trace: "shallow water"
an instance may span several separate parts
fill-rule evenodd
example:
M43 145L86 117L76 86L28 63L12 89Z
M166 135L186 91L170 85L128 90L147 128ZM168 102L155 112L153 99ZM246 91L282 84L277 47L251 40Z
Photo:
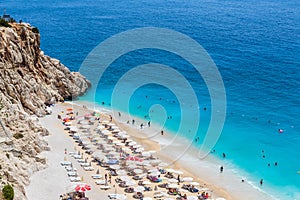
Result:
M246 171L245 175L255 186L259 186L259 179L264 178L264 185L263 189L279 198L292 199L299 199L300 193L300 175L297 173L300 169L298 145L300 144L300 119L298 115L300 111L300 70L300 40L299 36L300 18L300 5L298 1L266 1L248 0L240 2L232 0L224 1L213 1L209 0L184 2L178 1L128 1L124 2L95 0L91 1L38 1L30 0L25 2L19 0L1 2L0 7L5 9L17 20L22 19L39 28L41 35L41 47L46 54L59 59L72 70L77 71L87 54L101 42L113 35L134 28L152 26L173 29L187 35L195 40L205 48L216 64L222 76L226 90L227 102L227 113L225 125L222 134L215 147L215 155L221 158L224 151L231 167ZM197 95L199 103L185 110L200 108L201 119L200 128L197 134L200 138L196 146L200 146L207 129L210 118L211 103L207 88L202 79L187 61L178 56L164 51L149 49L144 49L126 54L113 62L99 83L96 98L97 103L110 102L112 89L123 74L133 67L148 63L159 63L171 66L187 78ZM130 100L130 113L144 118L153 104L161 104L165 109L166 115L173 118L166 120L166 129L176 132L179 127L181 112L176 96L165 88L154 84L142 87L133 94ZM162 111L158 109L160 114L156 115L152 113L152 120L161 121L160 115ZM192 141L192 135L186 130L180 133ZM192 117L183 123L191 126L194 122ZM82 99L93 101L93 96L88 95ZM278 134L278 129L285 129L283 134ZM88 77L94 75L92 70L90 74L84 74ZM157 75L161 77L161 72L157 70ZM120 99L126 97L120 93ZM279 166L273 166L276 161ZM187 102L191 98L187 95Z

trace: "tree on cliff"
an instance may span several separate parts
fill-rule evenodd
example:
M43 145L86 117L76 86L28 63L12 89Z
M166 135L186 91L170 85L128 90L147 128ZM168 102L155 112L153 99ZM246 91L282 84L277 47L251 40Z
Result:
M12 186L10 185L5 185L2 190L3 195L4 199L9 200L13 200L14 198L14 190Z

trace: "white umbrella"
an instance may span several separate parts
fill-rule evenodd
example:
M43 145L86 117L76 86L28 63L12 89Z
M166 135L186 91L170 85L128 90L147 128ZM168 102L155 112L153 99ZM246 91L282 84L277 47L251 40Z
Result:
M174 179L168 179L168 182L173 183L177 183L178 181L179 180L172 178Z
M128 173L124 170L119 170L116 172L119 176L123 176L127 174Z
M190 184L195 186L199 186L200 184L196 182L191 182Z
M184 174L183 173L183 172L179 170L175 170L174 173L180 175Z
M68 126L72 125L72 122L65 122L65 125Z
M89 125L84 125L79 128L85 129L88 129L92 127Z
M161 173L157 171L158 172L154 172L150 173L150 176L159 176Z
M145 185L150 185L152 183L149 181L143 181L142 184Z
M143 173L143 170L139 169L134 169L134 171L136 174L140 174Z
M174 170L175 169L169 168L165 170L170 173L174 173L176 171Z
M182 181L185 182L192 182L193 180L193 178L191 177L186 177L182 178Z
M127 186L132 186L136 184L136 182L132 180L127 180L126 183Z
M142 156L146 157L150 157L151 155L151 153L147 152L142 152Z
M169 188L177 188L180 187L176 184L170 184L166 187Z
M134 191L137 192L142 192L146 189L142 186L137 186L139 187L134 188ZM144 199L144 198L143 197L143 199Z
M144 148L139 148L134 151L138 153L145 151L144 150Z
M169 165L166 163L159 163L158 166L161 167L165 167Z
M112 187L108 185L104 185L99 187L101 188L99 189L105 189L103 190L109 189Z
M198 197L196 196L187 196L187 200L198 200Z
M116 170L120 169L120 166L118 165L113 165L109 167L112 168L110 169Z

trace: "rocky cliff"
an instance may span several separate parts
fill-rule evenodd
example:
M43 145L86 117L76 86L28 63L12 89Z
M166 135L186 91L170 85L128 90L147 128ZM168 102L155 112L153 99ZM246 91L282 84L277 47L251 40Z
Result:
M13 185L15 190L15 199L26 199L24 189L24 185L29 184L29 177L32 173L45 167L45 159L38 156L40 152L47 149L47 145L42 136L49 134L38 122L36 116L40 117L45 115L47 105L66 99L70 99L75 98L85 93L90 84L83 76L75 72L70 72L68 68L61 64L59 60L46 56L40 48L40 36L37 29L32 27L28 24L19 24L15 23L8 27L0 27L0 190L4 184L9 183Z

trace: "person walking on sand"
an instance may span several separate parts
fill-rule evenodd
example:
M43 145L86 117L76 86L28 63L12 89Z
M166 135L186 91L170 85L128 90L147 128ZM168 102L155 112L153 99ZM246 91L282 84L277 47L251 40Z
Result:
M263 179L260 180L260 184L262 187L263 183Z
M148 127L150 127L150 123L152 122L148 121Z
M107 184L107 174L105 174L105 184Z
M110 173L109 176L109 183L111 184L112 177Z
M220 168L220 173L222 173L224 168L223 167L222 165Z

